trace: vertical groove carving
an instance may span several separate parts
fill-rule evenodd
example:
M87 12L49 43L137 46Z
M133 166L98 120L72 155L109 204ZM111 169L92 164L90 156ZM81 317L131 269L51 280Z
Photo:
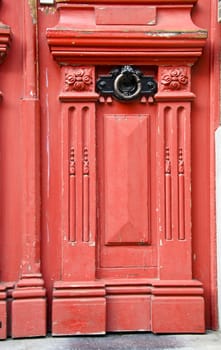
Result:
M75 118L75 111L72 107L69 111L68 123L69 137L69 191L69 218L68 223L69 221L69 241L74 242L76 241L76 172L75 153L74 142L75 142L74 138Z
M83 144L82 142L83 150L82 148L83 168L83 238L82 236L83 242L88 242L89 240L89 186L89 151L88 147L89 139L89 116L88 109L89 108L85 107L82 110L82 136Z
M184 147L185 129L185 114L184 116L185 111L183 107L179 107L181 108L178 108L178 224L178 230L179 228L178 235L178 239L180 240L184 240L185 238L185 192L184 163L184 158L183 151Z
M164 114L165 118L164 120L165 124L164 132L165 148L165 239L167 240L171 240L172 238L172 200L171 195L172 197L171 188L171 170L170 149L170 119L171 109L169 108L165 108Z

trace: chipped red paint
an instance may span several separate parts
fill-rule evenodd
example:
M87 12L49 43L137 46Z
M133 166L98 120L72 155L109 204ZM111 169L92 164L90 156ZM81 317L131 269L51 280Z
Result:
M218 103L218 26L215 19L215 1L195 0L127 0L86 1L57 1L53 7L37 5L37 1L10 1L1 3L0 18L6 25L0 24L0 55L1 71L0 88L3 97L1 103L1 170L0 183L2 196L0 265L1 271L0 306L0 338L43 336L48 331L55 335L94 334L125 331L151 331L157 333L204 333L206 328L217 328L216 279L214 215L214 131L217 125ZM113 68L125 65L134 65L146 76L151 75L158 84L158 91L154 97L142 97L126 103L111 96L100 96L95 87L99 76L108 75Z

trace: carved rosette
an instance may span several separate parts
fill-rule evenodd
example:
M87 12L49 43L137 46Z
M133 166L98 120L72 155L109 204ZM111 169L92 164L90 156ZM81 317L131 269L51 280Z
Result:
M64 84L63 91L66 92L77 92L92 91L93 83L92 69L90 68L68 68L65 72L64 80Z
M159 90L162 91L189 91L190 89L189 82L190 84L189 74L186 67L173 67L171 68L167 68L163 70L162 70L160 79Z

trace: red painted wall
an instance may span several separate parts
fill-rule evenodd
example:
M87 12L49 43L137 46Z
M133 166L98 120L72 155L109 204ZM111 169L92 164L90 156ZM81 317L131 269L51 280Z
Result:
M219 26L216 22L216 0L199 0L192 13L194 21L198 26L208 30L209 35L203 55L194 66L192 72L192 90L197 96L192 105L192 185L193 269L194 278L198 279L203 283L206 301L206 314L207 328L217 328L216 309L216 285L215 274L216 270L215 247L214 177L214 132L218 124L219 50ZM24 191L22 160L24 153L24 142L21 121L21 101L24 96L24 78L25 74L23 60L26 48L22 29L24 18L24 14L22 9L23 1L8 0L1 3L0 12L0 19L11 27L12 35L11 48L4 63L0 67L0 89L3 94L3 99L0 105L1 112L0 125L0 164L1 168L0 179L1 206L0 223L1 238L0 253L0 279L5 282L15 282L19 279L22 250L22 243L21 238L23 227L22 222L24 213L28 209L23 207L22 198ZM61 160L61 122L60 117L61 105L58 98L60 87L60 70L58 64L54 62L48 48L46 37L46 29L55 26L58 19L55 7L42 6L38 4L39 82L41 132L40 136L41 150L40 158L41 166L41 245L41 261L42 271L49 297L50 298L53 281L60 278L61 245L60 236L61 208L60 193L58 189L62 187L60 170Z

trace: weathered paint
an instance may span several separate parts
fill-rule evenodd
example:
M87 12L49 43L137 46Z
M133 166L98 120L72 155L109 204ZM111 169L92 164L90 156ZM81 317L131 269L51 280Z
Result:
M8 316L13 337L43 336L46 332L46 289L50 316L48 327L55 335L104 333L108 331L203 332L207 328L216 327L214 217L214 163L214 131L217 125L216 119L218 98L215 93L217 82L218 47L214 43L217 37L213 2L200 0L190 15L191 5L197 2L189 0L146 2L141 0L137 6L156 5L161 16L156 22L147 27L134 23L134 17L126 27L108 23L104 28L95 24L91 11L100 1L94 1L88 6L77 5L80 15L76 17L76 1L57 1L56 7L40 6L37 13L36 1L23 1L23 13L20 4L11 0L2 3L0 17L3 22L10 25L13 33L10 51L10 27L0 26L1 53L7 58L1 66L1 89L4 95L1 104L1 185L2 199L1 224L1 252L0 257L2 288L0 294L0 309L1 321L6 319L6 296L12 296L12 319ZM97 75L108 74L113 66L133 63L147 74L152 74L159 84L159 90L153 101L144 98L126 105L111 98L100 98L94 90ZM84 74L90 78L89 90L66 90L65 76L74 72L79 78ZM169 88L168 76L173 77L178 90ZM177 85L177 77L182 72L183 86ZM0 336L6 336L5 320ZM108 0L106 6L114 6L115 1ZM118 6L124 7L124 0L118 0ZM75 230L70 230L70 223L74 225ZM206 315L204 323L204 300ZM133 0L127 2L133 7ZM18 14L22 20L17 22Z
M37 22L37 1L35 0L28 0L28 4L30 9L30 13L33 21L33 24L36 24Z

